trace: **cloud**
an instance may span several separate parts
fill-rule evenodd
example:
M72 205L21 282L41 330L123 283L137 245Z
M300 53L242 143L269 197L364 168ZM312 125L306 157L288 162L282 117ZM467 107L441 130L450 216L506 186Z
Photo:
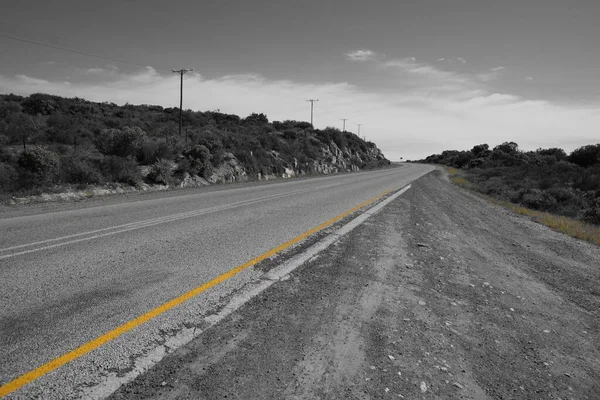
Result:
M467 149L477 144L486 142L492 146L507 141L515 141L524 149L535 149L539 147L561 147L568 151L582 145L597 142L596 127L600 125L600 112L597 107L529 100L509 93L497 93L489 88L475 76L442 70L409 58L388 61L380 72L411 85L407 90L376 92L345 82L334 82L315 84L297 82L290 80L273 80L257 74L230 75L208 79L197 73L186 74L184 78L184 107L195 110L213 110L245 116L255 112L265 113L271 120L293 119L307 121L310 117L310 109L304 100L310 98L320 98L314 109L316 127L334 126L341 128L340 117L351 117L346 129L356 131L356 123L362 123L361 133L374 142L392 159L416 159L448 149ZM27 95L32 93L43 92L69 97L81 97L92 101L139 104L157 104L167 107L177 107L179 103L179 78L176 74L160 73L149 67L130 73L121 72L100 82L95 76L89 81L46 80L24 75L0 76L0 87L5 92Z
M345 53L346 58L352 61L364 61L373 60L375 59L377 55L373 51L366 49L358 49L360 50L356 50Z
M85 71L86 74L98 74L106 71L102 68L90 68Z
M499 78L506 68L502 66L497 66L499 67L490 68L487 72L483 73L477 74L477 78L482 81L486 82L498 79Z
M18 82L26 86L34 86L45 85L50 84L50 82L46 80L30 77L26 75L22 74L20 74L15 77L17 81Z
M527 77L525 77L524 80L527 81L533 81L534 79L533 77L529 76Z
M456 60L464 64L468 63L467 62L464 58L460 57L456 58Z

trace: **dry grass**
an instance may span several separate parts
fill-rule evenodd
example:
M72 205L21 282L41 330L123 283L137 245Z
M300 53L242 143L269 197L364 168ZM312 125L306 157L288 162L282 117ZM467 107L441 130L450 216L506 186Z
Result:
M575 238L581 239L595 244L600 245L600 226L587 224L579 220L531 209L508 202L510 201L496 199L479 193L477 194L494 204L502 206L518 214L528 216L534 221L549 227L554 230ZM472 188L472 186L463 176L462 172L449 166L447 169L452 183L465 188Z

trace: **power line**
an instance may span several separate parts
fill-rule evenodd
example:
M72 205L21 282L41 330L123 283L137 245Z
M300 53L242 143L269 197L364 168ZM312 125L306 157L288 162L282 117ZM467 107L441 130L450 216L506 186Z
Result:
M2 37L22 42L36 45L49 48L56 49L77 54L82 55L88 56L111 61L127 64L143 67L148 67L148 65L107 57L95 54L67 48L55 45L39 42L27 39L24 39L0 33L0 37Z

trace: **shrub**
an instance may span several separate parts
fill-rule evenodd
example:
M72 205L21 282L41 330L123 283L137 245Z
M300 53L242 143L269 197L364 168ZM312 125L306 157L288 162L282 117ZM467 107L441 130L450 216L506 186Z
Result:
M211 160L211 156L210 152L206 146L201 145L197 145L192 148L186 151L182 154L190 161L191 167L189 172L206 178L210 177L212 175L213 171L212 165L210 161Z
M160 159L152 165L151 169L146 177L146 182L151 183L167 185L171 184L173 180L172 177L172 167L169 161L164 159Z
M10 192L15 188L18 176L16 169L12 166L8 164L0 162L0 192Z
M538 189L532 189L524 194L521 201L524 205L530 208L538 210L550 210L555 207L557 203L556 199L546 192L542 191Z
M32 174L43 183L50 183L55 177L59 168L59 156L55 153L39 147L33 147L22 152L17 161L19 166L26 172Z
M133 160L115 156L107 157L100 162L100 166L103 176L110 181L128 184L132 186L138 186L142 180L140 172L137 163Z
M595 145L588 145L578 148L571 153L568 157L568 161L583 167L588 167L594 164L600 163L600 143Z
M65 157L61 160L60 173L61 180L66 183L81 184L97 184L102 182L102 174L87 159L80 157Z
M592 223L593 224L600 225L600 198L596 198L592 201L592 205L586 210L584 218L586 222Z
M143 142L140 149L137 154L137 158L138 162L142 165L150 165L156 162L160 159L168 159L172 157L172 153L170 149L168 144L163 140L152 140Z
M101 153L105 155L112 155L121 157L136 156L138 155L146 138L146 133L138 127L130 127L126 126L121 129L114 128L101 130L96 139L96 146Z

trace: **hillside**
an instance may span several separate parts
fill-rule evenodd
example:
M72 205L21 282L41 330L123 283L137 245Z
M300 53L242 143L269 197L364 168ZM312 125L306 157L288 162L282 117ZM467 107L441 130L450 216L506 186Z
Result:
M440 164L461 169L469 187L492 196L531 208L581 220L591 224L600 225L600 144L583 146L568 155L561 148L538 149L534 151L521 151L515 142L505 142L491 149L485 144L474 146L471 150L463 151L450 150L430 156L418 162Z
M36 94L27 97L0 94L0 194L34 194L48 188L70 186L83 189L90 185L141 187L148 184L175 186L194 186L212 183L268 179L310 174L323 174L374 168L391 164L373 142L364 141L354 134L329 127L323 130L313 129L309 123L289 120L269 122L266 115L254 113L245 118L216 111L183 110L183 133L178 135L179 109L148 105L117 105L113 103L96 103L77 98L66 98L44 94Z

